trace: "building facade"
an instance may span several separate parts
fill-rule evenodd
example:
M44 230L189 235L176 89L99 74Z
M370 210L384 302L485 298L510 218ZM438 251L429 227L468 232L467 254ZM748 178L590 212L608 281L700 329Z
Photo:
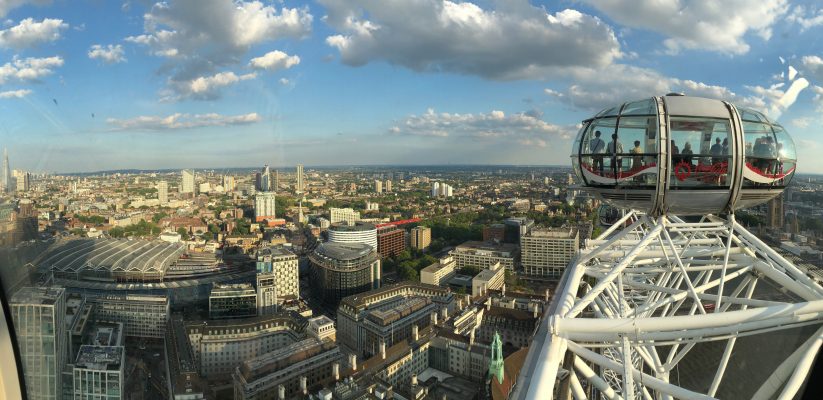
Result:
M10 306L26 384L27 398L33 400L59 400L63 391L62 372L67 358L67 337L65 320L66 306L66 294L64 288L44 287L23 287L11 297Z
M418 226L411 229L410 234L410 244L412 248L419 250L425 250L430 246L431 242L431 228L422 226Z
M423 268L420 272L420 279L421 283L433 285L437 286L441 286L445 284L456 274L454 257L450 255L441 258L438 262Z
M492 266L499 263L508 270L513 271L516 265L519 261L520 252L517 245L488 242L469 241L457 246L450 254L453 256L456 263L456 268L460 269L471 266L475 267L484 268Z
M295 189L296 193L303 193L304 191L304 170L303 172L304 167L303 164L297 164L296 167L296 182Z
M194 170L181 170L181 181L179 189L179 193L195 193L195 178L196 178Z
M542 229L533 229L520 237L521 249L521 263L524 274L552 278L559 278L579 249L579 238L577 229Z
M353 225L360 220L361 216L359 212L356 211L351 208L330 208L330 220L331 224L343 222Z
M260 222L266 219L272 219L276 218L275 212L276 204L276 196L274 192L261 192L256 194L255 195L254 209L255 215L255 221Z
M170 304L168 296L162 295L144 295L130 294L120 295L110 294L99 297L90 297L88 302L95 305L94 312L98 320L122 323L124 328L124 336L155 338L165 338L166 329L170 314Z
M406 249L406 239L405 230L394 226L385 226L377 230L378 250L381 258L386 258L396 256Z
M505 268L499 263L492 265L485 268L472 279L472 296L474 297L484 295L490 290L496 290L502 288L505 283Z
M370 246L376 251L378 250L377 229L374 224L362 222L356 222L355 224L339 223L331 225L327 232L329 242L338 243L362 243Z
M161 205L162 204L167 204L168 202L168 182L166 181L159 181L157 185L158 195L158 199Z
M284 247L279 246L262 249L257 253L257 270L256 281L258 315L265 315L276 311L278 305L282 303L288 298L299 298L299 282L298 259L296 255Z
M257 315L257 294L253 286L249 283L227 284L214 283L209 296L209 317L214 319L225 318L237 318L252 317Z

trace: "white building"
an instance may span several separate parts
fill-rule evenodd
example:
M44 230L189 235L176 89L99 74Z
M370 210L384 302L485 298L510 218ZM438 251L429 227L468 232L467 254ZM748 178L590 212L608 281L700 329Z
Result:
M158 199L160 203L160 204L164 204L168 203L168 182L166 181L159 181L157 185L158 195Z
M437 262L424 268L420 272L420 277L421 283L435 285L439 286L445 283L455 275L455 264L453 257L450 255L442 258Z
M485 268L472 279L472 297L483 295L489 290L496 290L501 288L505 283L505 270L499 262L495 264Z
M228 192L233 192L236 188L235 180L233 176L223 176L222 181L222 187L223 185L225 191Z
M336 243L361 243L369 245L376 251L378 243L377 240L377 229L374 224L358 222L352 225L344 223L334 224L328 229L328 241Z
M296 169L296 184L295 189L296 193L303 193L304 189L304 174L303 170L304 166L301 164L297 164Z
M275 218L276 196L274 192L261 192L256 194L255 195L255 220L259 222L265 219L271 219Z
M296 255L284 247L279 247L262 248L257 254L257 301L258 315L268 315L277 310L277 306L281 304L288 298L299 298L299 284L298 259Z
M453 196L453 188L449 185L445 183L433 182L431 190L431 197L449 197Z
M366 205L366 210L369 211L379 211L379 203L368 202L367 200Z
M385 192L391 192L392 190L392 181L390 180L385 180L384 185Z
M383 191L383 186L382 181L378 180L376 180L374 181L375 193L382 193Z
M521 253L521 263L525 274L529 275L559 278L579 248L579 237L576 229L555 229L535 228L520 237Z
M343 222L350 224L354 224L362 218L359 212L355 211L351 208L330 208L330 222L333 224Z
M181 182L179 190L180 193L195 193L195 180L196 176L194 170L181 170Z

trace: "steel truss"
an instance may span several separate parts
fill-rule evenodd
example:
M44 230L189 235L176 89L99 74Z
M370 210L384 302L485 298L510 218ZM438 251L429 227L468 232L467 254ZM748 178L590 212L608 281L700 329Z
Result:
M588 242L587 247L566 272L558 288L551 308L534 342L513 398L528 399L548 399L559 394L579 400L593 398L622 399L715 399L730 370L737 368L733 360L739 338L774 332L806 332L785 359L772 365L748 366L766 369L772 373L752 387L754 399L792 399L804 382L823 340L823 288L806 274L736 222L732 214L726 219L709 215L696 222L686 222L674 216L653 217L631 212L597 238ZM697 353L696 349L711 353L713 369L705 371L711 383L699 389L680 384L678 366Z

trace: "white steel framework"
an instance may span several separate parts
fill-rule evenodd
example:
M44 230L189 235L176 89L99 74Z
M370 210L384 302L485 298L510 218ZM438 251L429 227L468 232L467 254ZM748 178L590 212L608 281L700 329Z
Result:
M539 328L511 398L518 399L708 399L715 398L792 399L804 383L823 340L823 287L735 221L733 214L725 218L709 215L689 223L670 214L657 217L631 212L596 239L589 241L586 248L564 273L548 315Z

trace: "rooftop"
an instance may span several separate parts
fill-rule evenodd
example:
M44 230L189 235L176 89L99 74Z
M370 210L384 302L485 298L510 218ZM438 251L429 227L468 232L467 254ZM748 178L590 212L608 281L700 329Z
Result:
M358 221L353 225L343 222L332 224L329 229L335 231L353 232L356 231L371 231L376 230L376 226L370 223Z
M455 250L460 251L479 250L486 251L501 252L510 253L515 251L519 248L517 245L509 243L499 243L488 241L489 242L477 241L469 241L457 246Z
M65 288L55 287L24 287L12 296L11 303L16 304L43 305L54 305L57 298L61 296L65 292Z
M417 291L425 291L436 292L443 296L450 294L449 290L438 286L416 282L405 281L400 283L389 285L385 285L380 288L346 297L342 299L341 303L354 308L371 304L373 299L382 297L393 292L397 292L397 295L405 294L410 295Z
M524 236L529 237L535 237L554 238L558 238L569 239L574 237L576 232L572 229L568 229L538 228L533 228L529 233Z
M369 245L361 243L348 243L326 242L318 245L315 251L319 255L338 260L353 260L365 257L374 252L374 248Z
M99 370L115 370L120 369L123 360L124 350L123 346L104 346L82 345L77 356L76 366L84 368Z

